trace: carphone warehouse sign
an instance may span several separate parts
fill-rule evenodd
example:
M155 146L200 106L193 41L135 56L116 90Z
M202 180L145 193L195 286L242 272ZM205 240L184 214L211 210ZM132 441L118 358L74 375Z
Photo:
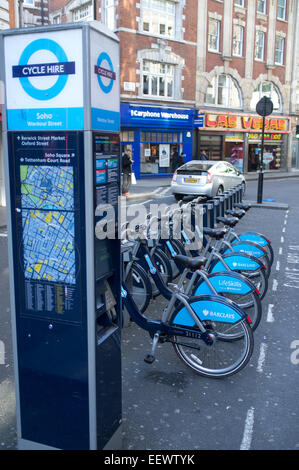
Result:
M7 103L7 120L8 130L48 130L83 129L83 85L82 62L82 31L77 29L66 31L54 31L46 33L22 35L22 45L20 49L20 39L16 36L9 36L5 38L5 63Z

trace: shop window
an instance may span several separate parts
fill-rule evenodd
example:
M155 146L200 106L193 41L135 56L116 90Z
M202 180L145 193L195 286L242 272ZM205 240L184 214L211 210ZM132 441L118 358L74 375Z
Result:
M141 132L140 135L141 139L140 150L140 174L164 174L173 173L173 160L174 152L178 152L180 154L182 151L182 133L173 133ZM174 142L178 142L175 145Z
M210 135L201 135L200 138L200 153L204 150L205 150L208 156L209 160L221 160L222 158L222 140L223 140L222 136L216 135L212 135L208 134Z
M208 86L205 99L205 103L214 105L219 106L223 106L233 108L241 108L242 104L241 99L241 93L236 83L230 75L221 74L212 78Z
M263 170L278 170L282 167L281 162L283 147L282 143L268 143L264 145L263 160ZM252 144L253 143L249 142L248 161L248 172L257 171L259 168L261 156L261 142Z
M122 142L133 142L134 140L134 131L129 130L125 130L120 133L120 137Z
M264 96L266 96L272 100L273 104L273 110L279 112L281 112L282 105L281 104L281 99L280 94L278 90L272 82L263 81L255 89L253 93L250 105L251 110L255 112L256 112L256 105L260 99Z

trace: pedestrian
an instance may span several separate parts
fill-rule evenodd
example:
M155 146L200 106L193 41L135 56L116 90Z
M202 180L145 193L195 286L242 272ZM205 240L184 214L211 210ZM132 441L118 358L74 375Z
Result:
M183 153L182 152L180 156L177 151L178 150L174 150L172 154L172 168L174 173L177 169L178 168L184 164L185 162L184 157L185 159L185 154Z
M208 156L205 150L202 150L199 156L199 159L202 160L208 160Z
M131 155L131 150L127 149L124 153L122 157L122 171L123 175L122 194L124 196L128 196L129 194L129 190L131 183L132 164L133 162Z
M185 161L186 155L183 151L180 156L180 166L183 165L184 165Z

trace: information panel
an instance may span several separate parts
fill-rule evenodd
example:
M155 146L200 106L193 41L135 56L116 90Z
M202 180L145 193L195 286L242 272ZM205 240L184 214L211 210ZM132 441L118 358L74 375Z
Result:
M94 133L93 138L93 146L95 165L95 183L96 187L95 191L96 197L96 207L100 204L108 204L116 206L118 202L119 190L119 185L120 171L119 167L120 149L120 143L119 134L110 134Z
M11 181L11 187L15 205L15 218L12 222L15 226L16 245L19 249L17 272L21 315L27 315L76 322L81 322L81 283L82 259L80 245L80 222L84 216L84 206L81 208L79 176L83 179L84 169L80 168L79 155L83 155L83 135L79 132L48 132L44 133L30 132L15 132L9 134L9 153Z
M108 235L106 239L99 239L95 236L95 265L96 297L96 304L99 305L99 292L101 291L102 279L111 275L113 262L112 261L114 249L110 242L115 238L117 227L117 209L119 192L120 170L119 164L120 148L120 143L119 134L115 134L93 133L93 140L94 168L95 175L94 179L95 203L95 228L101 217L108 214L104 212L105 205L113 206L112 214L109 212L111 219L111 223L114 233L110 232L111 240Z

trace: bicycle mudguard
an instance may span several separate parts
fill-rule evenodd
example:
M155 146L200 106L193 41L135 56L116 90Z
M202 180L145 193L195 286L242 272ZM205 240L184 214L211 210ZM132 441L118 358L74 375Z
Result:
M236 271L240 271L244 270L249 271L254 271L260 268L265 269L263 263L257 258L247 254L235 253L231 252L223 255L222 257L225 262L231 270ZM219 260L215 260L210 267L209 272L227 271L226 266Z
M235 241L231 244L233 249L233 252L236 252L248 254L255 257L260 258L264 256L267 256L267 253L263 247L255 242L245 240L243 241ZM232 251L230 248L228 248L224 250L224 254L231 253Z
M212 295L204 295L200 296L190 297L188 302L194 312L200 321L217 321L234 324L242 320L247 319L247 317L243 310L238 307L234 302L228 300L223 297ZM196 322L186 307L180 304L172 315L172 323L179 326L190 327L196 327Z
M238 234L239 239L242 241L251 241L257 243L261 246L271 245L271 242L262 234L254 232L245 232L241 234ZM237 237L234 237L232 240L233 242L238 241Z
M220 272L212 273L208 275L208 279L211 284L218 294L227 293L240 294L244 295L256 290L255 285L245 277L239 273L235 272L223 271L225 272ZM214 294L207 282L203 279L201 279L195 289L194 295Z

